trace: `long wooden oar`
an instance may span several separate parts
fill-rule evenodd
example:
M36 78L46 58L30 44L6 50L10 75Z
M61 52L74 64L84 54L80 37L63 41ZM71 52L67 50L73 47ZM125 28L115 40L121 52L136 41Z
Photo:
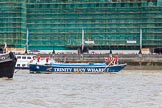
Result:
M104 69L103 72L112 64L112 60Z

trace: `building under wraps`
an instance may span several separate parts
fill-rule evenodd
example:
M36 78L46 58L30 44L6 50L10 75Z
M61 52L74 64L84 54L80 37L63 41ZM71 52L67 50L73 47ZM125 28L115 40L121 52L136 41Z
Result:
M82 37L84 29L84 46L90 49L101 49L99 50L107 49L126 49L131 50L143 48L153 48L162 47L162 0L0 0L0 45L3 46L6 42L8 47L13 48L25 48L27 45L29 49L48 50L53 50L51 49L60 50L76 50L81 47L83 38Z

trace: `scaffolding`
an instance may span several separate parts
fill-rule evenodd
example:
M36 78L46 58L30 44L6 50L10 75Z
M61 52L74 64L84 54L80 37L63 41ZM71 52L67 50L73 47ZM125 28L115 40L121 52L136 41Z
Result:
M81 45L82 39L82 27L85 31L85 41L94 41L94 45L90 47L93 49L140 49L140 27L142 30L142 47L147 48L158 47L162 46L162 2L159 0L0 0L0 44L3 45L5 41L9 46L17 48L24 48L26 44L26 34L27 28L29 31L29 49L45 49L50 50L54 48L62 50L75 49Z
M0 0L0 32L0 44L2 47L4 43L7 43L8 47L13 47L18 48L23 46L25 39L24 37L26 33L25 28L26 30L26 5L25 0L24 1L22 0L18 2L18 0Z

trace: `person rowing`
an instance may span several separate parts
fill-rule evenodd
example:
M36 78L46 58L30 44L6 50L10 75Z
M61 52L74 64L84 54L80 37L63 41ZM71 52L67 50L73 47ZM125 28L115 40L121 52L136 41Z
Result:
M117 55L114 57L110 56L110 58L108 58L106 56L105 60L106 65L107 64L103 71L103 72L111 65L119 64L118 63L118 55ZM110 61L110 62L109 63L109 61Z

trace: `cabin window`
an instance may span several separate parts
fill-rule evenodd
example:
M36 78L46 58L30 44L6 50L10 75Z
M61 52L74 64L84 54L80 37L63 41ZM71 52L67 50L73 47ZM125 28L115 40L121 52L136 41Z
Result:
M27 57L27 59L31 59L31 57Z
M21 59L21 56L17 56L17 59Z
M22 57L22 59L26 59L26 57Z
M25 64L22 64L22 67L25 67Z
M20 64L17 64L17 67L20 67Z

